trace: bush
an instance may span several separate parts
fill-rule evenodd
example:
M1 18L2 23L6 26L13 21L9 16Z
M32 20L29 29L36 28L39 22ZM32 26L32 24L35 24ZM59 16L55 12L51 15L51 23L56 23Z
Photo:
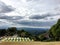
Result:
M48 39L43 35L45 34L43 34L39 35L40 42L41 41L43 41Z

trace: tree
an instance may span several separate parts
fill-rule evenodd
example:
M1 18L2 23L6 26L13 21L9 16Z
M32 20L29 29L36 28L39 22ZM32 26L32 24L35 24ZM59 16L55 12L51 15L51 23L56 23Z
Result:
M30 35L28 32L24 31L24 29L20 30L17 31L18 36L23 37L29 37Z
M44 37L47 35L44 34L40 34L42 35L38 35L40 36L38 37L40 41L43 41L48 39L48 37Z
M16 27L12 27L7 29L7 34L8 36L12 36L16 34L17 34L17 30Z
M0 29L0 36L5 36L6 34L6 30L4 29Z

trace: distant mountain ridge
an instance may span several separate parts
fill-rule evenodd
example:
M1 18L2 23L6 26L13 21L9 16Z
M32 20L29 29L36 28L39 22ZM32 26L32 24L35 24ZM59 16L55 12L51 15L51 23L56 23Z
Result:
M23 29L28 32L35 35L43 33L49 30L49 28L27 28L23 27L25 28L21 27L23 28L17 28L18 30L22 30Z
M17 30L24 30L30 33L30 34L33 34L33 35L38 35L38 34L41 34L49 30L49 28L29 28L29 27L19 27L19 28L16 27L17 28ZM3 28L3 29L7 29L7 28ZM1 29L2 29L2 28Z

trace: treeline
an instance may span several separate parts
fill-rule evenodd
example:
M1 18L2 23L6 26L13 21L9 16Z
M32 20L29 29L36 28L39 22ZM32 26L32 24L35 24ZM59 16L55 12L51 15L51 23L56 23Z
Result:
M10 27L12 28L4 29L0 29L0 37L6 36L4 37L11 36L15 36L16 35L18 37L29 37L30 39L34 39L36 41L40 41L40 37L38 37L42 34L34 35L28 32L23 29L21 30L17 30L17 28L15 27ZM43 33L45 33L44 30ZM37 32L36 31L36 33L37 33Z
M30 34L22 29L23 30L17 30L17 28L15 27L10 27L12 28L4 29L0 29L0 37L3 36L14 36L15 35L23 37L28 37Z
M34 39L36 41L60 41L60 19L59 19L56 24L51 27L51 29L46 32L42 33L43 34L33 35L23 29L21 30L17 30L17 28L16 27L12 27L7 29L0 29L0 37L4 36L8 37L6 36L12 36L17 35L17 37L29 37L30 39Z

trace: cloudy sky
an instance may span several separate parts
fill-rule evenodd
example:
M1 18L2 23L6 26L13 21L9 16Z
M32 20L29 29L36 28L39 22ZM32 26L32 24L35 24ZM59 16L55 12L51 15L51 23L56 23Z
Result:
M60 17L60 0L0 0L0 28L5 27L5 28L8 27L14 27L12 26L19 27L27 27L40 28L49 28L57 22L57 21Z

